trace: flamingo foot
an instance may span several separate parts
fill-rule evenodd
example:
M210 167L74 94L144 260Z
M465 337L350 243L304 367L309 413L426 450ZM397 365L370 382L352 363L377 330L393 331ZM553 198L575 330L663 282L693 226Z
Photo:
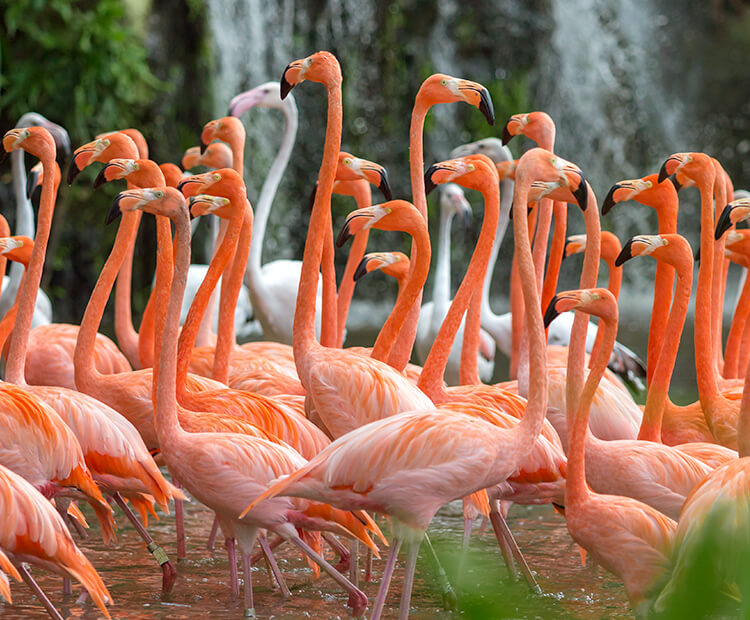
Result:
M367 606L368 601L367 597L363 592L359 591L358 593L350 593L347 604L351 609L353 618L360 618L364 616Z
M177 570L171 562L170 560L161 565L162 573L162 594L168 594L172 590L177 578Z

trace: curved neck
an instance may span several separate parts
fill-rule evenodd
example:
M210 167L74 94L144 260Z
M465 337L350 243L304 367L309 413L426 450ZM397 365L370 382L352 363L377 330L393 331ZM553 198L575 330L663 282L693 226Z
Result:
M303 386L307 380L307 374L303 372L305 356L317 343L315 337L315 310L318 282L318 274L321 263L323 244L326 238L326 230L330 231L331 227L330 205L341 142L342 126L342 94L340 81L326 86L328 98L327 123L323 157L318 177L318 186L312 212L305 246L293 326L293 348L295 361Z
M657 442L661 442L661 427L663 415L667 402L670 383L679 348L680 340L688 309L692 286L692 262L688 256L687 262L681 265L677 272L677 282L674 299L665 330L663 346L653 373L651 383L648 387L646 404L643 411L643 416L638 439ZM656 298L653 305L656 306Z
M16 322L11 339L5 375L5 381L21 385L25 385L24 372L27 347L39 285L40 285L55 204L55 163L54 154L47 154L42 158L43 172L42 190L38 218L38 227L28 269L19 293L18 312Z
M578 408L578 404L584 379L585 361L585 345L588 321L588 315L576 311L571 332L568 351L566 395L566 412L568 428L573 426ZM588 185L588 199L584 215L587 240L579 289L596 288L601 250L601 233L597 202L592 189Z
M452 302L426 360L419 381L418 386L436 403L446 401L448 394L442 381L451 348L462 319L475 294L482 290L478 286L484 277L489 260L499 215L499 187L493 179L483 185L481 189L485 203L485 210L480 234L466 273ZM476 319L481 309L481 299L474 305L473 326L477 333L468 335L469 324L466 324L462 354L461 369L465 366L471 375L472 363L476 366L479 340L479 323ZM474 349L468 352L466 339L469 335L468 346ZM469 361L473 354L473 362Z
M585 465L585 446L590 408L596 391L607 366L608 361L614 346L617 329L617 319L611 320L600 318L599 323L600 329L605 335L601 349L596 356L592 364L586 381L582 389L577 411L573 420L568 419L568 458L566 480L566 505L584 500L590 492L586 482Z
M138 339L138 351L141 368L149 368L154 367L154 360L158 360L161 343L161 338L156 338L155 333L162 334L174 267L173 252L173 245L170 220L163 216L156 216L157 248L156 264L154 285L142 317Z
M15 223L14 227L16 235L23 235L33 238L35 233L33 208L26 194L27 177L24 163L25 157L25 151L18 149L10 154L13 180L13 188L16 205ZM20 263L13 262L10 267L10 280L0 307L4 309L15 303L25 269Z
M398 297L395 306L380 331L372 349L371 358L382 361L386 361L399 333L408 317L410 309L417 304L429 273L431 254L430 239L426 227L421 225L404 227L406 232L412 235L413 241L412 263L407 283L402 292Z
M622 268L615 265L616 256L608 256L604 259L608 268L608 283L607 287L617 301L622 281ZM603 343L604 336L604 332L597 330L596 338L592 347L590 357L590 366L593 362L593 359L600 349Z
M342 348L346 330L346 323L355 285L353 277L357 267L364 256L369 238L369 230L362 230L354 238L351 245L345 268L339 287L337 298L337 326L338 332L336 346ZM358 209L367 207L372 204L372 196L369 184L364 181L355 184L353 193ZM399 291L403 282L399 281Z
M253 216L251 207L247 201L243 213L243 218L232 266L230 273L222 281L219 311L219 326L215 351L213 373L213 379L228 384L231 354L236 344L234 314L242 286L246 267L253 229Z
M202 318L210 301L219 279L234 255L238 240L240 235L241 223L244 218L246 198L240 197L234 203L226 233L218 249L211 260L205 277L194 297L179 337L178 359L177 363L178 393L182 394L185 386L190 361Z
M186 212L181 212L179 217L175 218L175 269L162 337L162 342L158 365L159 371L158 378L154 375L154 381L156 392L154 401L157 435L161 448L168 458L170 448L183 432L178 419L176 396L179 322L182 302L187 282L187 277L190 261L190 229L189 218Z
M100 376L94 362L96 337L107 303L120 267L136 235L141 216L141 211L123 213L113 247L94 288L82 319L74 355L75 380L77 388L83 392L89 392L93 390Z
M504 238L510 218L510 213L513 197L513 191L514 183L511 179L506 179L500 182L500 209L498 223L487 270L483 283L481 299L481 313L482 317L490 320L494 315L490 303L490 296L492 279L500 248Z
M727 263L724 250L726 234L714 242L712 250L714 252L711 291L712 302L711 313L711 319L713 327L713 350L714 361L718 374L722 366L722 324L724 281L726 276L725 267ZM712 160L716 172L713 191L715 200L715 207L713 228L716 224L723 209L727 202L724 172L717 160Z
M249 256L246 273L250 290L255 289L254 294L259 295L263 285L261 275L262 254L264 238L268 220L275 195L289 161L296 137L298 126L298 113L295 105L283 105L281 109L285 119L285 126L281 144L262 187L255 211L253 226L254 233L250 245Z

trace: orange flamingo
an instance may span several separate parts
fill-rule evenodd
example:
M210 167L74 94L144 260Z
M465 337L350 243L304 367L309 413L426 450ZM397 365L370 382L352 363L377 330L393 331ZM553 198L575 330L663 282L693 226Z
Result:
M263 506L262 502L281 494L319 499L343 507L354 506L388 514L392 524L394 536L378 596L371 615L373 620L380 618L397 554L403 541L408 545L408 556L399 616L402 620L408 616L415 564L422 536L437 510L446 502L498 484L508 478L531 450L543 424L546 407L546 379L543 328L528 233L522 212L526 209L526 193L533 177L559 179L561 172L548 152L536 148L520 160L514 206L514 231L526 305L529 310L530 374L530 396L524 417L510 429L492 425L479 418L453 410L407 412L367 424L339 438L303 468L272 486L245 510Z
M588 414L598 383L602 376L615 339L617 327L617 307L614 299L607 289L587 289L560 294L553 299L545 315L545 322L550 322L559 312L574 309L599 316L601 328L606 329L605 339L598 355L591 366L575 409L568 407L568 465L565 498L565 516L568 529L573 539L603 567L619 576L623 580L628 597L636 615L643 616L648 612L654 592L666 574L676 523L661 512L632 498L615 495L603 495L591 490L587 484L588 472L587 456ZM571 335L571 346L583 351L583 331Z
M746 346L743 352L743 345L746 321L747 317L750 312L750 287L746 280L742 287L736 306L726 345L724 367L724 373L726 377L737 377L744 372L747 366ZM730 230L726 238L725 253L728 258L746 269L750 266L750 228L741 230Z
M181 480L198 500L215 510L226 535L239 541L243 558L246 614L254 613L249 558L258 528L269 529L294 543L334 578L350 595L350 604L358 616L366 605L366 597L312 549L297 533L295 526L325 528L355 536L376 550L363 525L355 516L307 503L267 502L249 515L237 516L248 501L259 495L272 478L295 470L306 463L298 453L283 444L231 433L191 433L184 430L179 421L176 388L177 383L178 311L184 291L189 260L190 226L184 199L178 191L166 187L166 190L132 190L121 193L116 203L121 210L142 209L172 218L176 228L176 265L160 356L155 402L158 435L166 463L173 475ZM373 522L367 518L367 525L378 532Z
M106 617L110 617L106 605L114 602L101 578L89 561L75 544L63 521L46 499L30 484L12 471L0 465L0 512L4 515L0 529L0 567L18 580L24 579L45 607L52 618L62 620L62 617L33 579L23 563L27 562L55 572L69 579L74 578L80 582ZM9 591L2 594L10 601Z

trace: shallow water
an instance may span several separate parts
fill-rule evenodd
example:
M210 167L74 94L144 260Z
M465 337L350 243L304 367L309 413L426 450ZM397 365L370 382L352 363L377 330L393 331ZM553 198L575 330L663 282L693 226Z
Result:
M441 597L435 589L432 568L421 552L410 616L415 619L447 618L473 618L606 617L630 615L622 584L599 567L582 567L578 550L567 533L564 520L549 507L514 507L508 521L545 595L529 595L524 585L511 583L490 527L479 539L477 522L464 577L458 587L460 612L442 612ZM109 588L116 604L111 607L112 617L125 619L242 618L242 600L232 600L228 581L227 560L222 546L211 555L205 545L213 514L194 501L187 506L188 560L178 565L179 577L172 593L166 597L160 596L161 573L131 526L120 513L117 519L119 527L117 544L104 546L94 525L90 539L79 542ZM277 559L294 596L284 603L277 591L272 591L264 564L260 561L253 571L256 610L259 618L347 618L346 599L327 575L312 583L312 572L288 544L278 548ZM454 504L440 512L429 532L453 582L455 556L461 544L463 525L459 505ZM74 586L74 598L63 600L60 579L35 568L32 572L64 616L91 619L104 617L94 606L81 607L74 604L80 588ZM7 620L47 617L24 584L13 583L14 606L0 603L0 617ZM173 559L175 555L174 518L166 517L148 528ZM403 565L399 563L388 598L384 618L396 618ZM385 559L374 562L375 581L363 585L372 605Z

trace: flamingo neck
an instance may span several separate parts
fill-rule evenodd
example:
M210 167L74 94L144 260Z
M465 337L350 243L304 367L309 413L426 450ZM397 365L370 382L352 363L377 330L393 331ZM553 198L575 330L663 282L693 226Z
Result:
M338 338L337 317L337 296L336 277L334 257L334 246L331 219L329 214L322 253L321 260L322 292L320 344L326 347L335 347Z
M326 85L328 99L327 120L323 157L318 176L318 185L305 245L293 326L293 349L295 362L301 382L306 386L307 378L306 365L307 355L317 344L315 334L315 305L317 296L318 274L321 263L323 244L326 238L326 230L331 231L330 205L341 142L343 112L341 82L340 78Z
M81 322L74 357L75 380L77 388L82 392L89 393L95 390L101 376L94 364L96 336L110 295L122 263L135 238L142 213L141 211L123 213L113 247L108 258L103 267L93 291Z
M553 235L550 247L550 254L548 266L542 290L542 307L546 308L549 304L556 291L562 262L567 231L567 203L560 201L554 201L553 206L554 224L553 231Z
M222 281L221 293L219 309L219 326L214 358L213 379L228 384L232 350L236 347L234 314L243 283L253 229L253 214L249 204L246 200L243 212L243 218L231 271Z
M337 298L337 321L338 333L336 347L341 349L345 337L346 323L355 285L353 277L356 269L365 254L369 236L369 229L359 232L354 238L351 245L344 272L339 287ZM372 195L369 183L363 180L354 184L352 188L352 194L355 199L358 209L369 207L372 203ZM402 285L399 281L399 290Z
M604 260L608 268L608 283L607 288L613 295L616 301L618 299L622 280L622 268L615 265L616 256L608 256ZM603 332L597 331L596 337L590 355L590 366L593 359L602 346L604 336Z
M569 429L575 421L580 396L584 381L585 359L585 345L588 321L588 315L576 311L571 332L568 350L566 395L566 414ZM580 289L596 288L601 250L601 233L597 202L592 188L588 186L588 193L587 206L584 212L586 239L587 239L580 282Z
M661 443L661 428L663 415L668 403L668 392L679 348L680 340L688 309L692 286L692 261L689 257L686 262L682 263L677 270L677 281L674 299L665 330L663 346L647 392L647 398L640 429L638 439ZM658 303L655 298L654 307Z
M747 324L747 319L750 314L750 278L746 278L736 306L727 341L725 354L724 375L727 378L740 377L745 366L740 367L741 359L741 351L743 335Z
M601 348L590 368L587 379L581 391L577 412L572 420L568 418L568 455L565 498L566 506L584 501L591 494L586 482L585 465L585 450L590 409L596 391L607 367L608 361L614 346L617 330L617 320L616 315L614 319L599 318L599 331L605 333ZM587 239L587 249L589 244Z
M425 225L416 221L414 225L404 226L404 231L411 235L413 239L412 263L407 283L402 292L398 297L395 306L381 329L375 342L370 357L385 362L393 346L409 315L409 311L414 305L418 305L418 301L429 273L431 250L429 234Z
M156 393L154 398L157 435L160 445L165 453L165 457L169 459L170 448L174 448L185 433L179 422L177 408L178 341L180 312L187 281L187 277L190 261L190 229L189 218L186 210L181 210L175 220L175 268L162 336L162 343L158 361L158 381L155 377ZM159 296L161 301L165 290L160 288Z
M504 179L500 184L500 210L498 223L490 257L488 268L484 278L481 299L481 312L482 320L490 321L497 317L491 308L490 301L491 283L500 249L510 220L509 215L513 197L513 181L509 179Z
M138 354L139 336L134 327L132 317L132 276L135 241L135 236L120 269L115 286L115 333L119 346L127 358L133 368L137 369L141 367Z
M15 231L17 235L22 235L33 238L35 233L33 208L29 199L26 194L27 178L24 162L25 158L25 152L22 148L12 152L10 156L12 168L13 188L16 205L15 220ZM25 273L25 269L20 263L12 262L10 267L9 282L4 292L4 297L0 307L4 311L16 302L22 279ZM19 120L18 126L22 126L23 118Z
M13 329L17 315L19 302L18 297L13 304L0 321L0 351L4 349L7 340ZM21 265L25 272L29 264L28 263ZM5 264L4 263L0 269L1 274L4 270ZM7 263L7 259L3 256L0 260Z
M451 300L451 228L455 213L445 210L441 214L438 238L438 247L436 265L434 276L432 297L433 309L431 320L433 324L432 329L437 330L439 324L446 312Z
M724 283L726 276L725 268L728 263L724 251L726 234L713 243L713 264L711 290L712 305L711 312L714 363L719 375L723 364L722 353L722 324ZM713 188L715 201L714 228L726 202L726 189L724 179L724 172L718 161L712 160L716 174Z
M488 265L499 216L499 185L492 179L478 187L484 196L485 207L481 230L466 273L452 302L424 365L418 385L435 403L446 401L448 394L443 384L443 377L451 348L462 319L474 296L479 290L478 285L484 277ZM478 375L476 368L479 339L479 328L481 320L481 298L473 305L472 324L475 333L469 334L468 320L465 330L461 364L462 371L465 365L468 373L474 372ZM466 340L468 335L469 341L467 345Z
M40 285L55 204L56 190L54 181L55 169L54 153L45 153L41 159L43 167L43 178L37 230L30 260L19 294L17 319L11 339L5 374L5 381L25 386L24 369L28 342L38 290Z

